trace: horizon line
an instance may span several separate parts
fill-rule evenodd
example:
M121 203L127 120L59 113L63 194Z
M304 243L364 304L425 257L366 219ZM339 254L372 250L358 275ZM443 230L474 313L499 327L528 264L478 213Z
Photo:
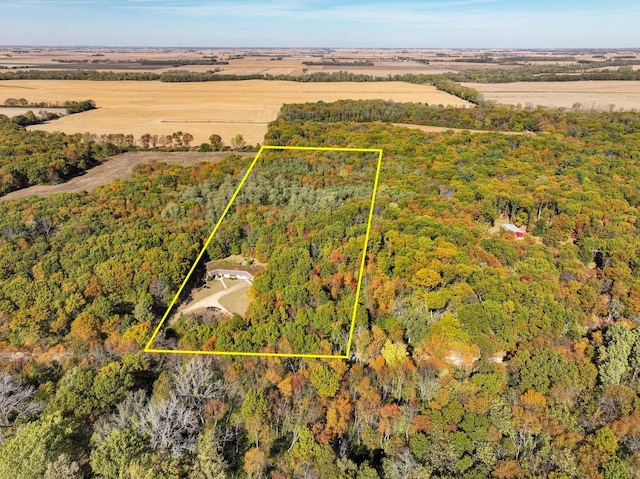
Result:
M299 46L210 46L198 45L180 46L158 45L153 46L149 45L111 45L89 44L49 45L43 44L0 44L0 48L57 48L61 49L78 48L119 48L142 49L229 49L286 50L294 49L309 50L351 50L355 49L360 50L465 50L469 51L482 50L534 51L538 50L543 51L586 50L625 50L640 51L640 46L634 47L610 46L595 47L579 46L538 47L534 46L528 47L491 47L487 46L467 47L418 47L410 46L404 47L400 46L396 47L354 46Z

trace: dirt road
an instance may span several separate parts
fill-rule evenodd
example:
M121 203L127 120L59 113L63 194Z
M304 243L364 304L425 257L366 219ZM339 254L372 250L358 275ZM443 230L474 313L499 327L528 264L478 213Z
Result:
M517 132L505 131L483 130L454 128L433 126L427 125L410 124L400 123L391 123L395 126L410 128L415 129L419 129L425 132L430 133L439 133L443 132L448 131L460 132L467 131L471 133L498 133L506 135L524 135L533 136L537 135L534 132L528 131Z
M192 166L204 161L218 161L227 157L232 154L239 154L235 152L169 152L141 151L139 152L130 152L108 158L101 164L87 171L84 175L73 178L63 184L49 185L38 185L12 192L4 196L0 197L0 201L23 199L32 196L46 197L55 193L77 193L85 191L91 191L99 187L110 183L117 179L130 177L135 165L154 161L185 166ZM238 153L244 156L253 157L256 153Z

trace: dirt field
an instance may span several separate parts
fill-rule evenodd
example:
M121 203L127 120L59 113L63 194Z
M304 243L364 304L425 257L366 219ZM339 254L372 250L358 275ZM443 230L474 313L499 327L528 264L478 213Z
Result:
M236 313L241 315L245 314L249 304L247 293L250 286L249 282L244 280L220 279L208 283L210 286L206 289L200 289L193 297L192 301L178 309L175 316L184 313L198 314L207 310L207 308L213 307L227 313Z
M101 164L89 170L83 175L72 179L65 183L54 185L38 185L12 192L4 196L0 197L0 201L22 199L32 196L46 197L55 193L76 193L84 191L91 191L99 187L110 183L117 179L129 177L137 164L155 161L186 166L192 166L204 161L217 161L234 153L228 152L213 152L209 153L191 152L149 152L130 152L112 157L106 160ZM244 156L253 156L253 153L240 153Z
M240 286L239 288L229 292L220 298L219 302L224 308L232 313L236 313L244 317L248 309L250 302L248 295L248 292L250 285L244 281L245 284Z
M58 108L36 107L0 107L0 115L4 115L10 118L17 115L22 115L30 111L37 115L38 115L40 111L46 111L51 113L55 113L59 115L66 115L67 113L66 108Z
M236 134L242 134L246 142L253 144L262 142L269 122L275 119L282 103L314 102L322 100L329 102L341 99L377 99L461 106L472 106L468 102L438 90L431 86L411 84L400 82L352 83L303 83L259 80L191 83L78 81L4 81L0 83L0 99L13 97L25 98L30 102L93 99L99 109L65 117L48 124L31 127L48 131L63 131L67 133L90 132L99 134L116 133L131 133L138 139L145 133L164 135L179 131L192 133L195 145L206 142L212 133L220 134L227 145Z
M576 103L580 103L580 108L592 108L609 111L610 105L614 105L613 109L640 109L640 81L576 81L574 82L522 82L489 84L469 83L463 84L481 92L485 99L507 104L527 106L544 105L542 106L572 108Z

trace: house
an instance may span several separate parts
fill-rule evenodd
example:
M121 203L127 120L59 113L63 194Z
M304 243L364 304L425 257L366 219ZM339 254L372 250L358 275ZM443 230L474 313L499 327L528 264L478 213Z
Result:
M501 225L503 229L514 233L514 238L518 240L520 240L524 239L524 235L525 233L524 231L513 224L508 223Z
M233 279L244 279L248 281L253 281L254 276L251 272L239 270L231 269L227 269L215 268L217 269L207 270L207 276L215 279L220 277L224 278Z
M218 278L237 279L243 279L252 282L256 274L264 269L262 266L248 266L237 264L230 264L229 262L211 261L206 264L206 276L214 279Z

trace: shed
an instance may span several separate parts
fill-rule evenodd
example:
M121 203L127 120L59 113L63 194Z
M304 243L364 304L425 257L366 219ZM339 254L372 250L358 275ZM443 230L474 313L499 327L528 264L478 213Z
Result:
M524 238L524 236L525 232L521 229L516 226L516 225L509 223L502 225L502 228L510 232L513 232L514 234L515 239L520 240Z

